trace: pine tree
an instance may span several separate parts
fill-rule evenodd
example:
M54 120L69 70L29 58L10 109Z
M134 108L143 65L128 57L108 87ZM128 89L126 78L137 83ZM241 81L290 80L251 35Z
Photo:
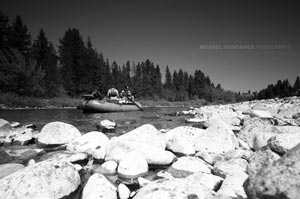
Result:
M48 40L44 33L43 29L41 29L38 36L37 40L34 41L32 48L32 57L36 58L37 64L40 68L45 74L42 87L44 92L43 95L47 97L53 97L58 95L60 83L59 78L59 74L57 68L57 57L53 46Z
M9 27L9 23L8 25L9 20L7 16L5 15L0 11L0 50L3 50L8 48L8 39Z
M13 48L15 48L24 55L28 55L30 49L31 43L31 37L26 26L23 23L22 19L18 14L15 19L15 20L10 28L8 36L8 41L9 45Z
M166 68L165 75L165 83L164 87L167 89L171 89L172 87L172 78L171 74L169 70L169 69L168 65Z
M297 77L294 84L293 88L294 92L294 94L299 96L300 94L300 79L298 75Z

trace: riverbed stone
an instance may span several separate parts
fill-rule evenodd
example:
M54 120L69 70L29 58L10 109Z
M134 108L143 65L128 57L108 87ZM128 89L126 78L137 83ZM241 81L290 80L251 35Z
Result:
M197 172L210 173L212 168L209 164L205 162L201 159L196 157L186 156L188 157L182 157L178 158L176 162L173 163L169 169L168 167L168 172L172 174L173 178L174 177L180 178L185 177Z
M215 191L219 189L224 179L220 177L209 173L197 172L185 178L188 182L189 181L200 183L204 185L211 190Z
M129 198L131 193L128 187L122 183L121 182L118 186L118 194L120 199L127 199Z
M282 133L284 134L279 134L272 137L268 140L268 146L274 151L278 153L283 155L284 154L289 150L294 147L298 144L300 143L300 133Z
M82 195L82 199L117 199L117 188L107 180L105 176L99 173L95 173L88 179L87 183L83 189Z
M277 115L277 116L281 118L292 119L294 114L300 113L300 105L294 105L292 106L284 109L280 109Z
M9 175L25 167L24 166L24 165L16 163L8 163L4 164L0 164L0 179L4 178L4 177Z
M195 153L195 150L193 145L193 141L199 134L203 133L204 130L198 128L186 126L181 126L173 129L172 129L165 134L167 141L167 149L168 149L176 153L178 153L186 155L190 155Z
M129 142L127 141L141 144L145 144L144 143L157 148L164 150L166 147L166 142L164 134L163 134L152 125L150 124L145 124L125 134L118 137L118 139L124 141Z
M154 181L146 186L141 188L134 197L133 199L171 199L184 198L195 199L199 198L213 199L215 195L215 192L211 190L204 185L200 183L196 182L194 178L190 178L188 179L162 179Z
M69 162L71 163L83 161L88 159L87 154L85 153L75 153L67 151L53 151L55 152L51 152L44 155L40 158L40 161L57 162Z
M62 162L41 162L29 166L19 170L15 172L10 175L5 177L0 180L0 194L2 199L17 199L19 198L26 199L57 198L61 198L67 196L71 193L75 191L80 184L80 177L78 173L74 167L70 163Z
M109 142L109 138L104 134L98 131L93 131L85 134L73 140L71 143L67 144L67 150L73 152L78 153L82 152L87 154L90 155L94 154L94 158L99 159L103 159L105 155L105 148L108 142ZM102 155L98 155L102 153Z
M248 112L243 112L243 114L250 115L250 117L256 117L264 119L272 119L273 117L273 116L269 111L265 110L253 109L255 110L251 110Z
M238 142L236 137L232 131L229 126L222 121L216 121L215 123L205 130L203 134L197 136L194 141L194 146L196 151L198 151L217 154L224 154L229 151L238 148Z
M94 172L99 172L105 175L113 175L117 173L117 171L118 163L112 160L104 162L104 163L100 166L94 169L96 171Z
M138 143L116 139L109 142L106 148L106 153L105 160L113 160L117 162L120 162L124 156L128 153L132 151L137 151L141 153L145 158L148 164L157 165L168 165L172 163L175 158L174 154L168 151L165 151L159 148L149 145L145 143Z
M247 166L247 172L249 175L253 175L255 174L263 167L273 163L275 161L281 158L280 157L280 156L272 151L269 147L265 147L265 148L255 152L251 158L249 159L249 163Z
M136 151L132 151L132 152L126 154L124 158L120 161L117 171L119 176L123 178L130 178L128 179L134 178L138 178L138 177L146 175L148 171L148 165L146 160L143 155Z
M238 173L232 173L227 176L226 177L223 182L220 188L217 192L218 197L219 196L222 196L234 198L247 199L247 197L243 187L243 184L248 177L248 176L246 173L242 172Z
M0 131L4 131L3 132L7 131L11 129L10 123L6 120L0 118Z
M300 194L300 174L300 143L297 146L290 150L283 156L278 160L275 161L271 164L263 166L258 172L254 174L250 174L248 180L244 184L244 188L249 199L274 198L298 199Z
M234 150L229 151L225 154L224 155L224 159L227 160L241 158L247 160L248 160L252 157L253 153L251 150L236 149Z
M78 129L72 125L62 122L50 122L43 127L38 137L38 145L41 146L46 146L48 147L61 145L70 143L77 138L81 136L81 135Z
M14 137L13 138L12 144L15 145L26 145L32 140L34 131L32 130L34 129L28 128L21 128L23 127L15 129L16 132Z
M242 129L237 135L237 137L247 143L251 149L254 149L254 145L256 149L257 150L266 145L267 145L267 140L274 135L281 133L278 129L271 124L270 121L261 119L256 117L257 118L252 118L245 120Z
M246 172L246 170L248 163L245 159L230 159L232 160L222 161L216 162L212 170L212 173L215 175L225 178L230 174L237 173Z
M209 153L200 151L196 153L195 156L195 157L199 157L200 158L209 164L213 166L217 161L219 161L224 160L224 156L220 154Z

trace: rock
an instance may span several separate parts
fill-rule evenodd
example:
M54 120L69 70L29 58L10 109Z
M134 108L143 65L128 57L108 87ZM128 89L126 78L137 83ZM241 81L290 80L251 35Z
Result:
M119 176L123 178L138 178L138 177L146 175L148 171L148 165L146 160L143 155L138 152L134 151L133 152L127 153L124 158L120 161L117 171Z
M11 129L10 123L9 122L5 120L0 118L0 131L7 131Z
M222 161L216 162L212 171L213 174L221 177L226 178L229 174L246 172L247 165L248 163L246 160L242 159L233 159L226 161Z
M109 138L104 134L100 132L96 131L92 131L92 132L87 133L75 139L70 143L67 146L67 150L71 151L72 152L78 153L82 152L91 155L93 154L93 157L97 159L104 159L105 153L105 148L108 142L109 142Z
M256 117L264 119L272 119L273 117L271 113L265 110L259 110L255 109L257 110L252 110L249 112L243 112L243 114L250 115L252 117Z
M288 108L280 110L279 111L277 115L278 117L283 118L292 119L294 114L300 113L300 107L299 105L295 105L293 106L292 106Z
M253 175L249 175L248 180L244 184L244 188L247 195L249 199L269 198L273 198L298 199L300 194L300 174L300 143L297 146L290 150L283 156L278 160L274 161L272 164L262 167L257 173Z
M72 163L80 161L87 160L88 159L87 154L83 153L75 153L67 151L53 151L55 152L51 152L44 155L40 158L40 161L57 162L68 162Z
M102 120L100 123L101 126L104 127L116 127L116 123L109 120Z
M285 133L283 134L279 134L272 137L268 140L268 146L274 151L280 154L284 154L289 150L294 147L298 144L300 143L300 133Z
M186 180L189 181L200 183L204 185L211 190L215 191L218 190L221 185L224 179L218 176L206 173L201 172L197 172L187 177Z
M248 176L246 173L242 172L240 173L234 173L230 174L226 177L217 193L218 196L228 196L234 198L248 199L247 198L243 186L243 184L248 177Z
M144 143L157 148L164 150L166 147L166 141L163 134L154 127L153 125L149 124L145 124L125 134L118 137L118 140L120 140L128 142L128 141L136 143L143 144Z
M138 177L138 185L139 183L140 187L143 187L150 183L151 183L151 181L146 179L142 177Z
M10 124L11 128L17 128L23 126L18 122L11 122Z
M6 151L2 150L0 150L0 164L2 164L10 162L12 160L12 156L11 158L8 153Z
M128 199L130 197L130 193L131 193L127 186L121 183L121 184L118 185L118 190L119 198L122 199Z
M117 169L118 165L117 162L116 162L112 160L104 162L101 166L101 169L98 168L96 171L97 172L99 172L106 175L113 175L117 173Z
M96 122L96 126L97 130L102 132L103 133L114 133L117 125L115 122L108 120L103 120L99 122Z
M244 159L249 160L253 154L253 152L249 150L237 149L235 150L233 150L228 152L224 155L224 159L227 160L240 158Z
M62 162L40 162L24 168L17 171L8 176L5 177L0 180L0 194L2 199L8 199L19 198L30 199L53 198L61 198L69 195L76 190L80 183L80 177L76 170L70 163Z
M190 155L195 153L195 150L193 146L193 140L200 134L205 130L201 129L187 126L180 126L169 131L165 134L167 141L167 149L168 149L176 153L180 153L186 155Z
M168 172L164 170L159 171L157 174L156 174L158 178L171 179L173 179L174 178L171 173Z
M13 141L13 145L26 145L32 140L33 136L33 130L29 128L17 128L18 132L15 137Z
M273 163L274 161L279 159L280 157L280 156L270 150L271 149L267 147L254 153L252 157L249 159L249 163L247 166L247 172L249 175L253 175L255 174L263 167Z
M270 121L259 119L261 118L250 118L252 119L245 120L244 123L242 130L237 134L237 137L247 143L250 148L253 149L254 147L254 141L256 138L256 150L259 146L261 149L262 145L267 144L267 140L274 135L281 133L277 128L272 125L271 125Z
M105 176L99 173L95 173L89 178L87 183L83 189L82 195L82 199L117 199L117 191L116 187L107 180Z
M4 177L9 175L25 167L21 164L13 163L7 163L5 164L0 164L0 179L4 178Z
M161 179L153 182L140 189L134 197L133 199L167 199L184 198L195 199L199 198L213 199L215 195L216 194L204 185L195 181L194 179Z
M194 173L199 172L207 173L211 173L211 166L202 160L196 157L181 157L175 162L174 162L168 170L172 175L173 177L180 178L185 177Z
M30 147L25 147L16 146L5 149L5 150L10 157L11 157L12 161L20 163L25 164L31 159L35 159L44 154L45 154L45 151L42 149L37 149Z
M199 152L195 154L195 156L200 158L209 164L213 166L217 161L225 160L224 159L224 157L222 155L210 153L210 154L206 152L201 152L200 150Z
M147 144L141 143L132 142L124 141L119 141L119 139L115 139L117 140L113 140L107 145L106 149L106 153L105 160L113 160L117 162L120 162L123 157L128 153L132 151L138 151L145 157L148 164L159 165L168 165L172 163L175 157L175 155L168 151L165 151L160 149L156 147L151 146Z
M36 163L34 159L30 159L27 164L27 166L29 166Z
M300 133L300 127L298 126L276 126L277 129L283 133L292 133L290 134Z
M195 150L198 151L217 154L223 154L238 147L238 143L237 139L232 131L229 126L222 121L216 121L215 124L206 129L203 134L200 135L196 137L193 143L194 143Z
M46 146L48 147L61 145L70 143L77 138L81 136L79 130L75 127L69 124L61 122L50 122L43 127L38 137L38 145L41 146Z

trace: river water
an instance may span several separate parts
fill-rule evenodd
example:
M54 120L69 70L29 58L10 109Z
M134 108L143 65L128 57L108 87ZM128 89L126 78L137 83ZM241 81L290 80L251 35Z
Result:
M74 109L49 109L51 110L43 109L9 110L0 110L0 117L8 121L12 122L14 121L19 122L22 124L34 124L37 126L37 130L39 130L46 124L53 121L59 121L68 123L73 125L79 129L82 134L92 131L97 130L96 126L96 122L106 119L117 122L116 132L110 135L108 134L109 137L113 136L117 136L125 133L143 124L152 124L158 129L167 129L176 127L185 124L185 119L189 116L173 116L171 115L177 112L183 110L187 110L187 108L178 107L174 108L167 107L162 107L158 108L145 108L145 111L122 112L110 113L94 113L88 114L84 113L80 110Z

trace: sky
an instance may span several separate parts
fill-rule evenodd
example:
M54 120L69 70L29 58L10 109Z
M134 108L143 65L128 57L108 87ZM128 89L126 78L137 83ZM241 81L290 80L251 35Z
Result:
M121 65L128 60L135 63L149 59L160 66L162 74L168 65L171 71L182 69L192 75L195 70L202 70L215 84L221 84L224 89L245 92L249 90L258 91L270 84L275 83L280 79L289 79L292 85L297 76L300 76L300 2L289 0L151 0L90 0L86 1L80 0L0 0L0 10L9 17L12 22L18 13L34 39L41 28L45 31L47 37L55 46L59 46L59 40L68 28L78 28L85 40L89 35L94 47L111 61L115 61Z

